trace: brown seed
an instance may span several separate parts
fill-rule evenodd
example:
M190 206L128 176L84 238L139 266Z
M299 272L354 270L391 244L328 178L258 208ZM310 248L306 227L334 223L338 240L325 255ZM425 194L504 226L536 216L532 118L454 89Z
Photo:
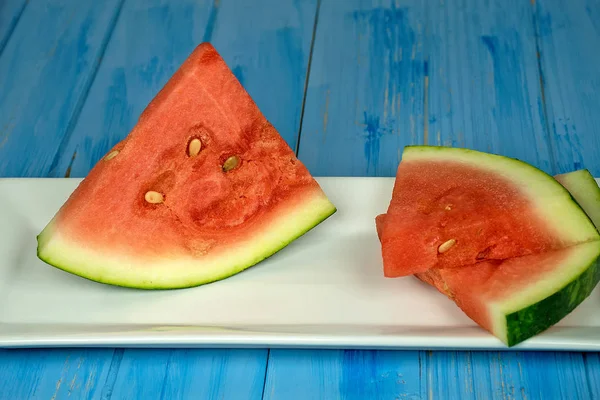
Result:
M154 204L158 204L163 202L164 201L164 197L161 193L154 191L147 191L145 195L145 200L149 203Z
M447 251L456 244L456 240L455 239L451 239L441 244L438 248L438 252L440 253L444 253Z
M189 142L188 149L188 154L190 157L194 157L198 155L201 149L202 145L201 139L195 138Z
M111 152L105 157L105 161L106 159L107 161L112 159L113 158L118 155L119 151L117 150L115 150Z
M224 162L223 167L223 171L227 172L234 169L235 168L239 165L240 160L238 156L231 156Z

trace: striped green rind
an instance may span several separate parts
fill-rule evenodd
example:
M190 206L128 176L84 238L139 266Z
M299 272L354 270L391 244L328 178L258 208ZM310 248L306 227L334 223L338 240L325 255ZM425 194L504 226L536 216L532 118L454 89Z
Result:
M550 328L570 313L590 295L600 280L600 242L586 244L580 246L593 246L593 249L582 249L581 254L584 258L576 261L585 263L584 271L561 289L545 299L506 316L506 342L508 346L513 346Z
M590 295L600 281L600 241L593 241L574 247L572 255L565 260L561 266L563 271L561 287L556 289L553 294L549 295L539 301L530 301L531 305L517 309L514 304L510 305L511 299L503 305L518 310L505 314L505 322L494 325L500 328L496 335L504 340L511 347L546 330L557 323L570 313ZM574 200L590 218L596 227L600 229L600 189L591 174L586 170L579 170L573 172L562 174L555 177L569 192ZM520 302L528 302L527 293L539 297L540 287L550 287L557 284L556 279L553 283L546 280L545 282L536 282L532 292L520 294ZM570 279L568 274L574 271L581 271Z

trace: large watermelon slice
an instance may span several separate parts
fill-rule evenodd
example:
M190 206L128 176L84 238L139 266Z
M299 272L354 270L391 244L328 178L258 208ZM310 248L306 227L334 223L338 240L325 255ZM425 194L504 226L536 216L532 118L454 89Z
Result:
M431 243L431 237L436 234L439 258L467 244L458 257L430 261L429 268L409 266L417 278L432 285L455 302L469 317L511 347L547 329L562 319L588 297L600 279L600 236L588 216L600 213L600 189L589 173L585 170L557 176L555 179L521 162L503 157L461 149L423 148L407 148L408 156L401 161L416 160L409 154L415 150L431 155L430 164L444 163L454 155L466 154L461 162L455 158L447 164L443 183L426 174L427 169L419 169L422 175L417 178L413 169L424 164L406 162L399 171L394 191L395 197L402 193L405 199L412 196L404 192L418 191L418 195L412 197L419 205L412 210L425 209L430 218L414 216L418 211L404 214L405 226L416 225L415 221L427 221L420 233L416 232L403 243L399 236L393 243L394 248L415 246L421 248ZM385 249L384 235L394 231L390 225L401 220L382 213L376 219L377 232ZM514 167L513 175L500 168L495 171L485 167L498 161L506 168ZM479 182L469 179L478 168L485 179ZM492 252L483 250L494 244L505 247ZM419 181L417 186L410 186L408 177ZM458 222L445 218L451 211ZM393 264L393 268L402 268L401 261ZM410 211L407 202L402 210ZM441 207L446 213L434 212ZM525 233L535 239L521 237ZM403 269L400 276L409 274ZM475 190L467 185L478 185ZM442 236L449 231L453 236ZM400 253L397 258L405 260Z
M114 147L95 165L38 237L38 256L47 263L64 270L98 282L138 288L177 288L195 286L226 278L255 264L276 252L333 214L336 210L318 184L271 124L265 118L214 48L207 42L196 48L146 108L128 136Z

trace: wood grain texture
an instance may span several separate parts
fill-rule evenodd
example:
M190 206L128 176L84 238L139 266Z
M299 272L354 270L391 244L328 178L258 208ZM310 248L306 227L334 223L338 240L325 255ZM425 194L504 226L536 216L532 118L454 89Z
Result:
M2 3L2 23L14 21L5 26L12 32L0 55L0 158L0 173L1 177L24 176L46 176L64 136L69 132L85 98L121 7L121 0L109 0L104 2L52 1L30 2L11 16L4 11L20 7L17 2ZM0 398L36 398L47 399L66 398L71 394L75 398L96 398L110 369L113 350L56 350L18 350L2 351L0 358Z
M582 353L560 352L479 352L427 352L427 373L428 379L427 398L468 398L535 399L558 398L590 399L597 395L589 385Z
M539 57L543 79L549 130L553 152L559 173L587 167L594 176L600 176L600 116L598 112L600 105L600 74L597 67L600 62L600 2L592 0L579 0L566 3L556 0L537 0L534 4Z
M69 398L76 399L97 399L102 397L103 385L110 375L111 363L104 360L110 361L113 354L112 349L76 349L67 351L62 349L31 349L29 350L0 350L0 399L9 399L52 400Z
M583 354L583 361L585 366L588 386L592 399L600 398L600 353L596 352L597 353L587 353Z
M389 351L327 350L305 351L271 350L263 399L369 399L417 399L426 398L426 376L421 373L424 354L414 351L403 352Z
M340 1L323 0L319 12L319 23L317 27L298 156L314 175L354 176L394 176L399 158L398 150L405 145L423 142L425 78L426 63L424 56L425 18L423 6L430 2L396 1Z
M0 4L0 56L15 27L23 12L28 0L3 0Z
M165 350L129 349L124 352L111 393L113 399L166 399L247 400L261 400L265 374L266 350Z
M102 2L87 2L50 0L42 2L31 2L25 8L0 58L0 160L0 169L2 176L46 176L63 138L70 130L89 88L120 9L122 0L109 0Z
M463 147L500 154L524 160L552 174L556 170L549 145L534 35L533 14L530 2L514 0L457 0L431 2L428 11L428 34L425 40L427 50L428 70L428 132L426 144Z
M598 397L598 355L564 352L523 352L405 351L329 350L309 351L271 350L264 394L264 398L273 400L286 399L441 399L538 399L555 398L592 399Z
M519 369L513 373L519 372L525 385L524 392L528 399L539 398L556 398L593 399L597 397L591 394L588 377L586 373L584 359L581 353L562 352L532 353L525 353L518 354L517 364Z

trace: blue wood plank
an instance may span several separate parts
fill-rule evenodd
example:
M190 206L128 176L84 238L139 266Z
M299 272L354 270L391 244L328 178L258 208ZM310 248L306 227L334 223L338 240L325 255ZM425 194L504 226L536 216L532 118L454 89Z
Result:
M0 58L0 159L0 175L5 176L36 176L45 175L63 138L72 127L72 122L77 115L89 88L119 12L122 0L109 0L102 2L52 1L32 2L26 6Z
M541 353L536 352L528 353L523 352L520 356L520 361L519 365L520 371L527 385L526 392L528 398L563 398L586 399L596 398L591 396L589 383L585 368L583 357L581 353L560 352L554 353L553 352Z
M0 156L0 176L33 176L45 174L64 135L68 132L70 123L77 114L93 78L121 6L121 0L110 0L102 3L94 2L60 1L30 2L25 6L14 1L2 2L3 49L0 56ZM58 350L19 350L3 351L0 360L1 398L44 398L67 397L70 392L76 398L92 398L98 395L97 381L103 382L110 368L113 351Z
M412 351L403 352L383 351L339 350L292 351L271 349L264 393L264 399L388 399L417 399L426 398L426 376L422 367L424 353Z
M28 1L26 0L5 0L0 3L0 55L2 54L3 50L15 27Z
M405 145L423 142L426 62L424 56L425 5L430 2L396 1L335 1L323 0L319 12L319 22L316 33L300 141L299 157L314 174L344 176L394 176L399 158L399 150Z
M111 359L113 353L112 349L76 349L68 351L60 349L33 349L29 350L0 350L0 399L63 399L67 398L80 399L95 399L101 397L103 387L96 382L104 383L109 375L110 364L103 361Z
M256 400L261 399L264 382L266 350L175 350L159 349L155 350L139 349L127 349L120 364L118 375L111 392L112 399L185 399Z
M479 352L428 352L428 388L429 398L477 398L528 399L565 398L583 399L594 398L588 386L589 373L587 377L582 354L563 352Z
M304 351L272 350L270 359L265 388L265 399L341 398L348 399L426 399L446 398L469 399L520 399L565 398L596 398L598 376L588 377L598 371L598 356L594 353L587 355L587 376L581 353L525 352L401 351Z
M597 353L587 353L583 355L583 359L585 366L588 383L588 387L590 392L590 398L600 398L600 353L596 352Z
M546 107L553 150L559 173L587 167L595 176L600 176L600 117L597 112L600 107L600 74L597 67L600 62L600 1L584 0L565 2L551 0L539 0L534 3L540 64L543 78Z
M428 114L425 143L464 147L497 153L521 159L553 174L555 170L548 140L534 35L533 15L531 3L517 0L499 1L458 0L432 3L429 14L429 34L426 40L428 67Z

